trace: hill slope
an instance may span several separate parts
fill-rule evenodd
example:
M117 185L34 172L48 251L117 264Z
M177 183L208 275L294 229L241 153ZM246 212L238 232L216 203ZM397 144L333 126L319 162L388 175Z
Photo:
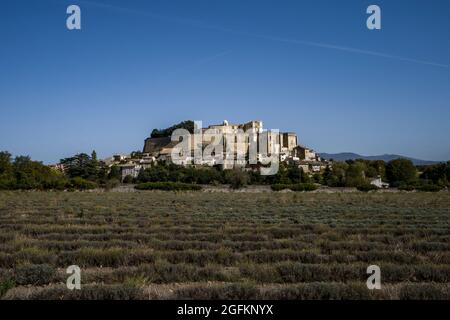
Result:
M382 160L387 162L396 159L400 158L404 158L412 161L414 165L427 165L440 163L436 161L431 161L412 158L400 155L390 154L379 155L371 156L365 156L354 153L348 152L344 152L342 153L331 154L329 153L320 153L321 157L328 160L333 159L338 161L353 160L357 159L372 160Z

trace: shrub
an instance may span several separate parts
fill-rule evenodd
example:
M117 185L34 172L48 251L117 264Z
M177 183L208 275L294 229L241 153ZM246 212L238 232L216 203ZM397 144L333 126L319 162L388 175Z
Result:
M14 271L14 278L16 283L20 285L29 285L27 284L36 285L42 285L50 283L54 279L56 271L54 268L46 264L40 265L25 265L17 267Z
M313 184L309 183L300 183L298 184L275 184L271 185L271 189L274 191L281 191L287 189L294 191L304 192L305 191L313 191L317 189L317 186Z
M12 177L4 178L6 177L0 177L0 190L9 190L16 189L16 179L15 179Z
M136 276L125 277L124 282L125 286L129 287L138 288L142 288L144 287L148 284L149 280L150 279L142 275L138 275Z
M294 184L291 188L292 191L313 191L317 189L317 186L313 184L309 183L301 183L299 184Z
M14 255L8 254L1 252L0 253L0 267L10 268L14 266L15 262Z
M243 187L248 184L248 183L249 178L247 172L244 171L238 168L234 169L225 171L225 179L226 183L230 184L230 187L234 189L239 189Z
M175 290L175 299L193 299L216 300L244 300L257 299L259 294L259 290L254 286L250 284L242 284L232 284L221 286L213 286L197 285L183 288Z
M258 281L256 282L260 283L278 283L282 282L279 274L275 268L269 265L248 263L250 264L241 265L239 268L241 275L250 280Z
M414 274L415 278L419 281L427 281L440 282L444 283L450 281L450 266L426 265L415 266Z
M399 190L406 191L411 191L415 190L415 187L413 185L409 184L400 184L398 187Z
M220 249L212 251L206 250L186 250L178 252L168 252L164 254L164 258L165 258L170 262L175 264L178 263L190 263L199 265L204 266L209 263L218 263L229 266L236 262L239 257L229 249Z
M377 190L380 189L376 186L368 183L366 184L362 184L357 186L357 189L360 191L364 192L368 192L373 190Z
M425 192L437 192L441 190L442 190L442 186L431 184L422 181L418 181L415 183L403 184L399 185L398 189L401 190L407 191L411 191L415 190Z
M84 248L76 251L66 252L60 254L58 263L63 265L75 263L76 264L84 267L89 266L116 267L120 265L125 265L127 256L127 251L119 248L100 249L88 248Z
M311 283L297 284L296 285L284 286L277 288L266 290L262 292L260 299L281 300L355 300L377 298L382 298L382 292L370 292L364 284L354 284L313 282Z
M7 299L19 299L24 298L32 300L136 300L145 298L141 289L133 286L125 285L84 285L81 290L68 290L65 285L63 286L53 286L46 288L41 288L33 290L23 298L19 291L16 295L12 290L4 297Z
M163 260L158 260L156 263L143 265L139 266L137 270L137 274L153 283L163 283L186 282L209 281L224 281L228 278L221 272L221 268L218 266L213 266L199 267L195 265L182 263L172 264Z
M306 264L290 262L282 262L275 265L275 267L283 283L289 283L304 282L327 281L339 281L344 282L352 280L357 280L364 277L365 274L363 268L357 265L331 264L333 265L319 264Z
M0 297L1 297L10 289L14 287L15 287L15 282L12 278L8 277L7 278L1 279L0 280Z
M133 183L134 179L133 176L129 175L127 175L123 180L123 182L124 184L128 184Z
M429 184L426 184L416 187L416 190L424 192L437 192L443 189L442 188L442 187L438 185Z
M288 249L282 250L268 250L248 251L243 255L250 261L260 263L272 263L290 260L291 261L298 261L304 263L318 263L323 262L321 258L318 254L311 252L305 252L296 250Z
M274 184L270 186L273 191L280 191L288 189L290 189L290 185L286 184Z
M81 190L88 190L95 189L97 186L98 185L94 182L84 179L80 177L75 177L71 179L69 184L68 186L69 188L73 188Z
M424 283L422 284L406 284L401 287L399 294L399 298L402 300L446 300L450 299L450 290L444 286L440 286L435 284L430 284Z
M106 190L109 190L114 188L120 185L120 180L119 180L115 178L111 179L109 179L105 182L104 186Z
M26 263L39 265L40 264L52 264L56 261L56 256L52 253L47 250L37 247L27 247L14 254L14 258L17 265L21 263L26 264Z
M327 266L317 265L306 265L298 263L286 262L277 265L276 268L279 275L283 282L288 283L302 282L319 281L325 281L329 280L331 271Z
M183 183L169 182L148 182L146 183L142 183L135 186L136 190L154 190L175 191L197 191L202 189L202 187L198 185L192 184Z

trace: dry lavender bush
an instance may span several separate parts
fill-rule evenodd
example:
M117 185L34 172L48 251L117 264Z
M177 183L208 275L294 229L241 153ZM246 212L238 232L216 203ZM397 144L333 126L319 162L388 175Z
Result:
M3 299L331 299L450 299L450 193L348 193L321 194L299 193L265 193L261 194L145 191L133 193L0 192L0 294ZM76 264L82 268L82 290L69 291L66 287L66 267ZM373 264L381 266L382 289L370 291L366 286L366 267Z

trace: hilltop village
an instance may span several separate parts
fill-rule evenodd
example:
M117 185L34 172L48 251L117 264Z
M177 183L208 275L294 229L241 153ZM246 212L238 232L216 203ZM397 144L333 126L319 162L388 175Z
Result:
M298 143L298 135L294 132L281 132L277 134L271 133L263 135L268 132L264 130L262 121L251 121L241 124L232 124L225 120L222 124L212 125L201 129L202 133L212 130L219 134L236 134L239 132L248 132L249 129L257 133L258 140L267 139L264 150L258 150L258 160L261 153L270 153L270 150L276 150L280 161L278 162L296 166L304 172L312 174L317 173L329 166L330 162L321 159L319 154L312 149ZM191 121L186 121L169 128L161 130L154 129L151 135L145 140L142 152L134 152L129 155L115 155L110 158L104 160L105 164L109 166L116 166L120 168L121 176L123 180L128 176L136 178L141 171L161 163L171 163L174 149L179 142L171 140L171 135L174 130L182 128L192 132L195 124ZM218 164L213 160L206 160L196 164L192 164L193 153L186 154L183 166L212 166L221 169L229 169L237 167L247 171L258 171L261 166L258 162L256 165L249 164L244 159L248 157L249 147L249 142L245 140L244 144L245 156L243 161L233 154L233 161ZM226 150L228 141L223 139L223 150ZM203 139L202 143L207 143ZM225 159L228 156L224 154Z
M116 155L102 160L98 159L95 150L90 154L81 153L62 159L56 165L46 165L27 156L13 156L7 151L0 152L0 190L89 190L99 188L109 190L123 184L132 184L139 190L157 189L164 190L197 190L207 185L215 186L226 185L236 189L248 185L266 185L276 191L288 189L295 191L310 191L319 188L355 188L361 191L368 191L389 188L408 191L439 191L450 187L450 162L424 166L415 166L410 159L400 158L389 161L360 159L341 161L325 161L312 149L300 144L297 134L293 132L280 132L276 130L265 130L261 121L251 121L241 124L232 124L227 121L204 128L200 122L185 121L165 129L154 129L144 142L142 150L132 152L128 155ZM267 173L267 168L272 169L272 163L276 163L274 172ZM209 143L212 136L216 143Z

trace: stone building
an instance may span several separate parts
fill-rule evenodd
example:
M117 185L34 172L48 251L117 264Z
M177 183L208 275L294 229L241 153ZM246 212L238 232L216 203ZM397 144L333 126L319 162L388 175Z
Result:
M183 165L193 164L194 152L194 143L201 141L201 147L204 148L213 142L211 137L205 134L209 133L220 136L223 150L223 154L215 158L214 153L212 159L202 159L201 165L207 165L212 166L218 163L217 158L223 159L222 164L222 168L226 169L236 167L248 167L249 149L252 143L256 143L257 153L257 161L261 161L264 155L270 156L274 153L279 155L281 161L293 162L299 165L301 160L304 167L309 166L309 171L316 171L317 165L312 168L313 163L320 162L320 158L313 150L298 144L298 138L296 133L292 132L282 132L270 131L264 130L262 121L251 121L241 124L233 124L225 120L220 124L213 124L201 129L202 137L200 141L191 139L191 154L182 155L186 161L183 161ZM171 162L171 153L173 149L179 142L177 141L171 141L171 137L150 138L145 139L143 152L155 157L159 161ZM248 133L251 132L255 134L250 135L245 135L238 137L237 133Z
M298 145L297 136L297 134L292 132L286 132L288 133L284 133L280 134L281 144L281 150L285 150L284 149L290 152Z
M300 159L298 160L311 161L315 161L319 160L318 157L318 156L315 151L311 149L301 145L299 145L294 148L293 149L293 156L294 156Z

